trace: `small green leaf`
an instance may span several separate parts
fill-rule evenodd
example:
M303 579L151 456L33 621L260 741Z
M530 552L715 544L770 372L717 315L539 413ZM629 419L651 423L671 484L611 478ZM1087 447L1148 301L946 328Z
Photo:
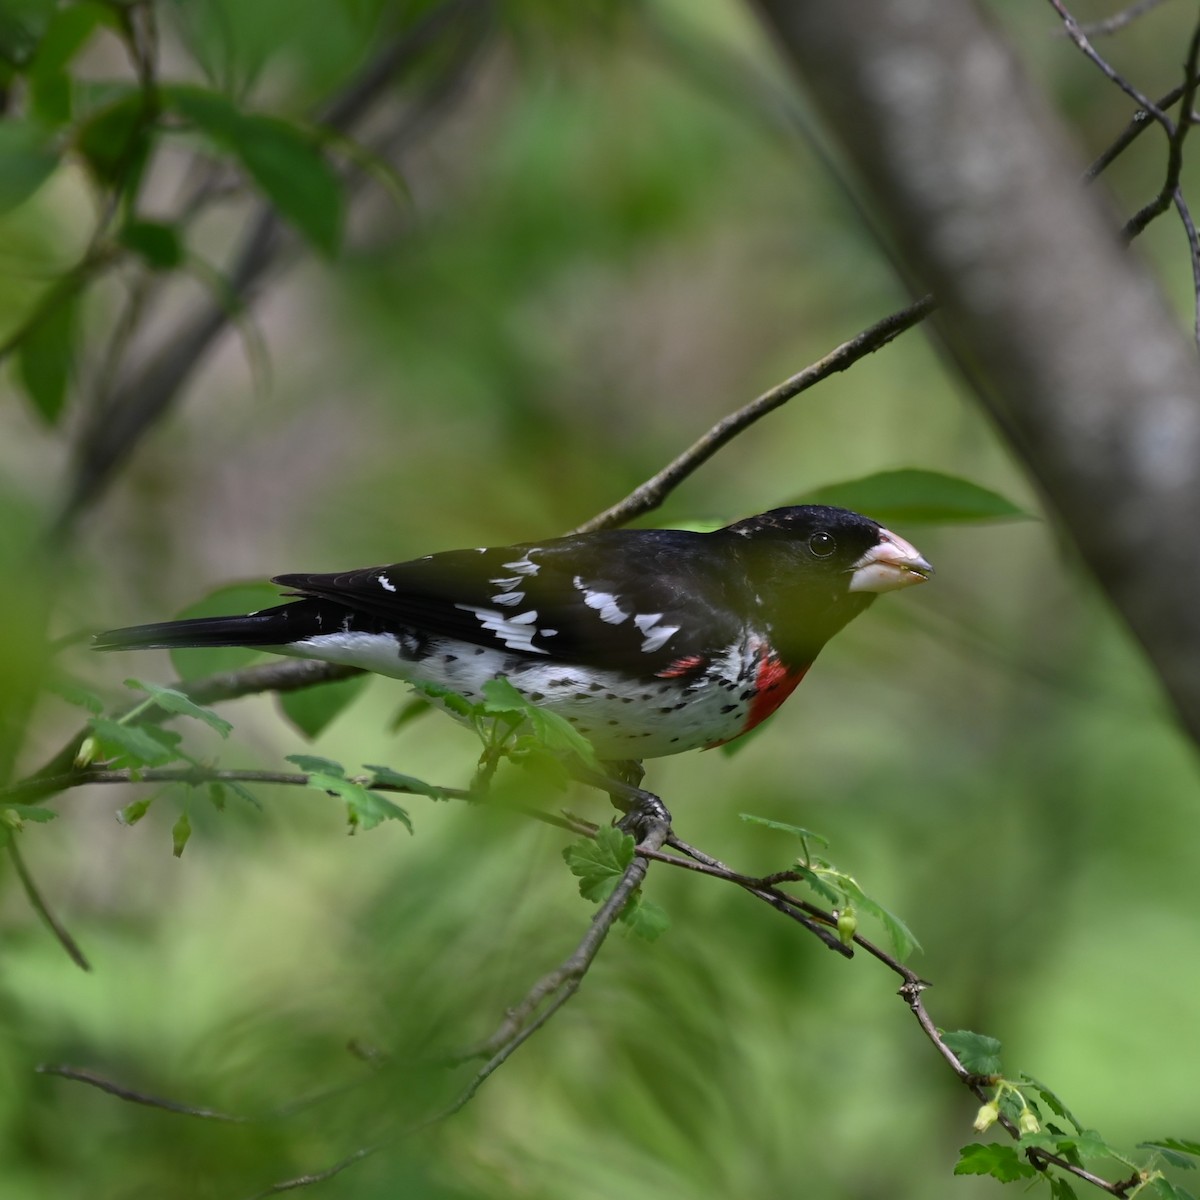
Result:
M178 734L151 726L124 725L109 718L94 716L88 722L105 751L106 756L126 758L131 767L164 765L178 758L177 746L181 739Z
M1158 1196L1165 1200L1195 1200L1191 1192L1175 1184L1160 1175L1151 1184Z
M823 486L802 496L793 503L833 505L861 512L885 524L925 523L940 524L996 520L1035 519L1032 515L995 492L965 480L938 472L918 469L901 469L878 473L855 480Z
M470 720L482 713L482 706L474 705L464 697L441 685L433 683L416 681L409 684L412 688L439 705L452 714Z
M865 893L853 878L844 874L839 876L839 881L850 899L861 909L877 919L883 924L896 957L901 960L905 959L915 950L920 948L920 944L913 933L901 919Z
M28 199L46 180L58 165L59 159L45 130L34 122L13 118L9 118L0 123L0 214L6 213Z
M1173 1158L1169 1159L1173 1165L1188 1168L1195 1168L1197 1164L1191 1158L1200 1157L1200 1142L1187 1139L1166 1138L1157 1140L1139 1143L1138 1148L1154 1149L1165 1154L1173 1154ZM1192 1156L1185 1159L1180 1156Z
M22 823L28 821L39 823L45 823L55 819L58 814L51 810L38 806L19 803L5 803L0 800L0 811L14 820Z
M313 770L309 775L308 786L318 790L336 795L346 803L348 819L352 831L356 829L370 830L385 820L394 819L404 824L411 834L413 827L406 810L385 797L371 791L355 781L346 779L339 764L331 764L338 772L331 774ZM309 756L291 756L290 761L305 759ZM317 759L308 759L314 762L324 761Z
M218 589L196 603L189 606L177 614L178 619L224 615L242 615L277 605L280 601L279 591L272 585L257 582L228 585ZM172 664L181 679L187 680L241 669L257 659L262 652L252 648L236 647L207 647L202 648L172 649L170 653Z
M1037 1172L1033 1166L1019 1157L1017 1152L1012 1146L996 1143L980 1144L976 1143L962 1147L960 1157L954 1168L954 1175L978 1174L991 1176L1002 1182L1009 1182L1024 1178L1032 1178Z
M739 816L743 821L797 837L806 842L811 842L827 848L830 841L819 833L797 826L772 820L747 813L740 813Z
M446 799L447 795L444 790L411 776L399 773L386 766L365 764L365 769L373 773L373 778L367 787L373 788L380 785L384 785L417 795L423 795L436 800Z
M833 907L838 907L845 902L845 895L843 891L827 882L821 873L804 863L796 863L792 868L803 880L820 898ZM822 860L816 860L819 864Z
M222 783L218 781L211 781L208 785L207 791L210 802L218 812L224 812L226 805L226 789Z
M209 709L197 704L181 691L132 678L124 680L127 687L143 691L153 697L157 706L165 711L193 718L202 722L217 732L222 738L226 738L232 729L233 725Z
M632 837L614 826L605 826L598 829L594 838L583 838L566 846L563 851L563 856L570 870L579 880L579 891L584 898L601 903L610 896L634 857L635 843Z
M33 57L38 43L50 23L56 5L55 0L8 0L0 6L0 60L21 67Z
M1052 1200L1077 1200L1077 1195L1066 1179L1060 1176L1046 1174L1046 1177L1050 1185Z
M279 693L278 704L286 718L308 739L314 739L347 707L360 695L369 682L369 675L359 675L294 691Z
M303 772L309 774L320 774L340 778L345 778L345 768L340 764L332 760L318 756L298 754L287 756L285 760L295 765Z
M104 702L97 694L83 687L74 681L66 679L59 679L48 684L48 690L69 704L83 708L95 715L102 714L104 707Z
M262 805L258 800L240 781L230 780L224 780L220 782L223 787L234 794L257 810L262 811Z
M1048 1108L1056 1115L1064 1119L1072 1125L1077 1132L1082 1131L1081 1124L1057 1094L1038 1080L1027 1074L1022 1074L1021 1081L1029 1085L1037 1091Z
M332 256L340 243L344 199L340 181L306 129L283 119L240 111L226 96L193 85L163 88L165 102L193 123L217 145L234 155L273 204L316 248Z
M191 827L187 811L184 810L174 824L172 834L173 855L177 858L181 857L191 835Z
M622 911L619 919L634 935L647 941L654 941L670 928L670 918L664 909L652 901L647 900L639 889L629 899Z
M176 226L162 222L142 220L129 220L118 232L118 242L140 256L148 266L155 270L172 270L179 267L185 259L185 249L180 231Z
M157 795L133 801L118 811L117 816L118 822L124 826L131 827L137 824L146 814L156 799Z
M75 291L65 292L42 312L25 331L16 348L17 371L23 386L38 413L49 426L56 425L64 409L73 361L77 324L78 302Z
M134 177L149 148L150 116L146 95L139 89L133 89L118 99L94 112L78 127L75 140L76 149L83 156L96 179L104 185L113 185Z
M492 715L514 714L527 720L537 740L551 752L574 755L592 769L599 769L594 750L589 742L564 718L531 702L503 676L486 682L482 689L484 697L483 711Z
M942 1041L958 1058L965 1069L972 1074L982 1076L998 1075L1001 1070L1000 1052L1001 1044L998 1039L968 1031L955 1031L942 1034Z

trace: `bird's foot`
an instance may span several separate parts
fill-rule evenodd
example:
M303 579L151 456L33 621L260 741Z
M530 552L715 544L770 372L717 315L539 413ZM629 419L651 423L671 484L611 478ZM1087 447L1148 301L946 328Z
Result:
M640 843L653 827L670 828L672 818L669 810L659 797L639 786L644 776L644 768L639 760L604 761L603 766L609 785L607 789L614 806L624 814L617 823L619 828L632 836Z

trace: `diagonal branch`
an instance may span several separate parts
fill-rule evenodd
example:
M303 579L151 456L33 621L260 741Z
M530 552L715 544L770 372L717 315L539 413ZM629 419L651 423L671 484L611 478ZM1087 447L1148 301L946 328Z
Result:
M856 362L886 345L897 336L922 321L936 307L932 296L925 297L875 323L799 372L720 421L674 460L622 500L578 526L573 532L580 533L619 526L658 507L668 495L720 449L757 421L825 378L847 369Z

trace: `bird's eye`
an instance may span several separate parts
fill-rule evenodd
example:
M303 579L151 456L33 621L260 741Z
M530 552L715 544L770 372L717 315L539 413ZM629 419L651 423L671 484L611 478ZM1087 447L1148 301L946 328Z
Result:
M836 540L829 532L819 531L810 536L807 544L811 552L818 558L827 558L836 551Z

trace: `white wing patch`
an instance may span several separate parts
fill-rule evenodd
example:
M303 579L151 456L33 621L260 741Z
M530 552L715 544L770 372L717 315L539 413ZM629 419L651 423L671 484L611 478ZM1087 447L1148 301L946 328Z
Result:
M497 610L477 607L471 605L457 604L455 608L470 612L479 620L484 630L493 634L508 648L529 653L548 654L546 650L532 645L532 639L538 632L534 624L538 616L535 609L514 617L509 617Z
M580 576L574 576L573 585L582 592L585 605L597 611L601 620L613 624L620 624L627 620L631 614L620 607L617 597L610 593L590 590Z
M394 593L398 590L386 574L381 573L377 577L377 581L380 587L389 592Z
M504 606L511 606L519 604L524 600L524 593L519 591L511 591L509 592L502 592L491 597L492 602Z
M661 648L681 626L675 625L657 625L663 616L662 612L653 614L639 614L634 617L634 622L639 631L646 635L641 647L642 652L651 653Z
M528 555L520 559L502 564L505 568L516 572L518 576L529 576L536 575L540 569L539 565L531 561Z

